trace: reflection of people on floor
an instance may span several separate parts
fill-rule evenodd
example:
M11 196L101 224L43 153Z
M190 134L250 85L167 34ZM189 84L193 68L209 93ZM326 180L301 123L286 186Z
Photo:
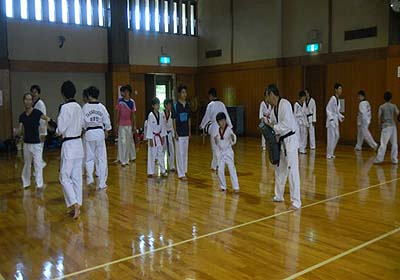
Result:
M370 185L370 179L369 172L373 164L375 156L372 156L364 161L362 154L363 153L354 153L356 154L357 176L357 180L358 186L360 189L369 187ZM369 191L368 189L358 192L358 196L360 201L365 201L368 195Z
M337 196L340 192L340 190L343 186L342 181L343 181L343 177L337 174L335 163L334 161L327 161L327 174L326 193L326 197L329 198ZM327 215L328 216L330 220L334 220L337 216L339 213L339 208L340 204L339 200L335 199L325 202L325 207Z
M396 198L396 190L398 182L397 178L397 166L395 165L391 165L390 170L386 170L381 166L376 166L376 173L379 183L383 185L381 186L380 187L380 192L383 203L384 206L388 206L395 202ZM389 175L390 176L386 176L385 173Z

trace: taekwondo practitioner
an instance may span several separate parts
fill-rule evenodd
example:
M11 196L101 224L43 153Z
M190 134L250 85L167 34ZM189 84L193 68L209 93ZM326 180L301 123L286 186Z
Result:
M25 110L19 117L19 135L23 135L23 139L24 143L23 148L24 165L21 178L22 176L23 187L26 188L31 185L31 172L32 162L33 160L35 174L36 186L39 191L43 186L43 169L44 167L42 159L43 146L40 139L40 126L42 125L41 121L44 120L45 122L49 120L49 118L43 114L40 110L33 108L33 97L31 93L25 93L23 99Z
M218 124L216 120L216 115L221 112L225 113L228 126L232 129L232 123L224 103L217 98L217 92L215 88L211 88L208 93L210 102L207 106L206 112L202 120L199 128L205 130L210 136L210 140L212 151L212 155L211 170L216 171L218 167L218 161L216 152L216 148L217 148L212 136L216 134L218 130Z
M94 183L93 172L96 165L96 173L98 176L98 181L97 188L100 190L108 188L106 183L108 174L107 155L105 140L108 136L108 133L111 129L111 123L109 114L105 106L98 101L98 99L100 92L96 87L88 87L86 91L88 95L88 102L82 107L83 126L85 133L84 137L85 139L84 143L86 154L86 162L85 162L87 177L86 176L87 184L89 185Z
M187 98L187 87L182 85L178 87L178 101L174 105L172 118L173 118L174 131L175 141L176 157L177 173L179 179L183 180L187 179L186 175L188 168L188 153L189 139L191 136L191 122L190 107L186 100Z
M273 129L277 135L278 141L281 145L281 153L279 165L275 165L275 195L273 199L274 202L284 202L284 191L287 178L289 176L289 181L291 205L290 209L297 209L301 207L300 184L298 150L298 139L295 134L297 126L290 102L287 100L280 97L278 88L273 84L268 86L267 92L269 102L273 107L273 111L271 115L271 122L265 123L268 125L273 128Z
M32 85L30 89L30 93L32 94L33 98L34 105L33 106L34 108L41 111L43 115L47 115L46 106L44 102L40 97L41 93L41 89L39 85ZM39 135L41 141L42 147L42 157L43 167L47 166L46 165L45 161L43 159L43 154L44 144L46 139L47 133L47 123L44 119L40 120Z
M162 115L159 111L160 107L160 100L157 98L153 98L151 102L152 106L152 110L149 114L147 119L146 138L149 142L149 147L147 166L147 171L148 177L154 177L156 170L156 161L160 167L161 175L166 176L167 175L165 167L164 158L164 145L166 134L165 124L162 119Z
M164 143L164 149L166 154L168 166L168 170L172 172L176 171L175 170L175 157L174 136L174 132L172 114L172 106L173 102L172 99L165 99L164 104L164 111L162 115L167 135L166 136L166 140Z
M335 158L334 152L340 136L339 126L339 122L343 122L344 116L340 112L341 107L340 106L339 97L341 96L343 88L341 84L337 83L334 86L335 93L330 99L326 107L326 111L327 117L326 121L327 133L327 156L326 154L327 159L331 159Z
M122 98L119 99L116 107L118 127L118 160L122 166L128 165L130 160L136 160L136 154L134 142L133 137L133 130L135 130L135 116L136 108L134 100L129 97L132 93L132 89L130 85L125 85L120 88L120 91Z
M82 170L83 148L81 137L83 120L81 107L75 100L76 89L74 85L71 81L65 81L60 89L65 102L61 107L58 117L56 134L63 136L62 141L60 171L60 181L63 187L66 204L68 208L72 208L70 213L76 220L80 214L80 208L82 205Z
M306 95L305 91L300 91L299 94L299 98L294 105L294 115L299 129L297 135L299 143L299 152L302 154L306 154L307 132L309 124L308 120L307 119L307 114L305 109L304 104L306 100Z
M379 107L378 116L379 122L381 126L381 133L380 144L376 158L374 162L376 164L383 163L386 151L389 140L391 144L391 160L393 164L398 164L398 154L397 131L397 125L396 120L399 115L399 110L397 106L391 102L392 98L391 92L385 92L384 97L385 103Z
M268 93L264 92L264 99L260 104L259 113L259 117L260 121L264 121L265 118L268 121L269 120L272 108L272 107L267 101L267 94ZM266 146L265 139L263 135L261 135L261 146L262 150L266 151Z
M316 104L315 100L311 95L308 88L305 89L306 97L306 101L304 104L305 109L307 116L308 126L308 130L307 128L306 133L305 146L307 147L307 139L309 136L310 145L310 149L313 150L316 148L315 136L315 132L316 114L317 116L316 108Z
M227 185L226 186L225 169L225 165L227 165L230 175L232 186L235 193L239 193L239 186L237 174L234 162L234 154L232 146L236 144L237 138L233 131L231 127L228 126L225 113L221 112L216 115L216 120L219 127L216 134L213 135L212 138L215 142L216 148L216 152L218 160L218 174L220 185L221 191L226 191Z
M369 130L369 126L371 121L371 108L370 104L366 99L366 93L361 89L358 93L358 97L360 101L359 105L359 109L357 117L357 124L358 128L357 139L357 143L354 150L361 151L364 140L375 150L377 150L378 146L371 134Z

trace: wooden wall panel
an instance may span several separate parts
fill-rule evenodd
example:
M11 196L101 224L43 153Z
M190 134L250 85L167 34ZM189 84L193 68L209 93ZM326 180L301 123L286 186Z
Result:
M370 128L374 138L378 140L380 134L377 119L377 112L379 105L383 103L383 92L385 91L386 83L386 60L382 59L378 60L363 61L329 64L327 70L327 80L326 84L327 102L333 93L333 88L335 81L343 84L344 89L342 98L344 98L346 107L345 116L345 120L341 126L341 140L345 142L356 142L357 133L357 116L359 103L357 94L360 89L366 90L367 98L371 104L372 116L372 120Z
M0 72L0 89L2 92L2 104L0 107L0 140L4 140L12 137L12 108L11 104L10 85L10 75L9 70L3 69Z
M137 92L137 94L134 94L133 98L135 101L137 110L136 113L136 124L137 128L143 128L145 119L146 109L145 105L146 101L145 92L145 74L131 73L131 83L133 90Z

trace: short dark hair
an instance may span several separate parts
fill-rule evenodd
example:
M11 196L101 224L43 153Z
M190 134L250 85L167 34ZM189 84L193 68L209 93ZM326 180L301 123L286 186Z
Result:
M335 83L334 86L335 91L336 90L340 87L344 88L343 87L342 84L338 83Z
M390 91L386 91L384 94L384 100L387 102L391 100L392 98L392 93Z
M164 100L164 104L165 108L168 104L172 104L173 102L173 100L172 99L168 99L168 98Z
M266 90L267 94L270 95L271 93L275 95L276 96L280 96L279 91L279 90L275 84L272 84L268 85L268 86Z
M88 95L88 96L93 98L98 99L98 98L100 94L100 93L99 89L93 86L92 86L88 88L87 87Z
M208 92L208 95L210 95L214 97L217 97L217 90L214 88L210 88Z
M179 85L178 88L178 93L181 93L183 90L187 90L187 87L184 85Z
M226 116L224 112L219 112L216 116L216 121L219 122L219 121L224 119L225 120L226 120Z
M303 90L301 91L300 91L298 95L299 95L299 98L304 97L306 96L306 92Z
M366 97L366 94L364 90L360 90L358 93L358 95L365 97Z
M129 85L125 85L120 88L120 92L122 92L129 91L127 92L132 93L132 87L128 84Z
M307 87L303 90L306 92L310 92L309 88Z
M74 98L76 93L76 89L74 84L69 80L63 83L61 87L61 92L63 96L69 99Z
M31 96L32 100L33 98L33 97L31 93L29 92L28 92L24 94L23 97L23 101L25 101L25 100L28 95Z
M87 98L85 99L89 98L88 88L86 89L84 89L82 93L83 98Z
M30 92L33 92L35 90L40 94L41 93L41 89L40 86L35 84L36 85L32 85L30 88Z
M160 104L160 100L156 97L155 97L151 100L151 105L154 106L152 105Z

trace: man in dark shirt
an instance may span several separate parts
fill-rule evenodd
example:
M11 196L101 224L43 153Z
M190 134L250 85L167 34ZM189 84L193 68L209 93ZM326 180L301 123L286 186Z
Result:
M190 109L189 105L186 100L187 96L187 90L186 86L181 85L178 89L178 101L174 105L173 111L173 115L172 115L175 133L176 158L178 178L182 180L186 180L186 176L188 163L188 153L189 137L191 137L191 128Z
M40 120L42 119L47 121L48 119L41 111L33 108L33 98L31 93L26 93L23 98L25 112L21 114L19 118L20 128L19 133L23 134L24 146L23 152L24 158L24 167L22 173L22 177L23 187L26 188L30 186L31 174L31 169L32 161L33 159L35 173L35 177L37 188L40 189L43 187L43 164L42 155L43 147L40 140L39 133Z

